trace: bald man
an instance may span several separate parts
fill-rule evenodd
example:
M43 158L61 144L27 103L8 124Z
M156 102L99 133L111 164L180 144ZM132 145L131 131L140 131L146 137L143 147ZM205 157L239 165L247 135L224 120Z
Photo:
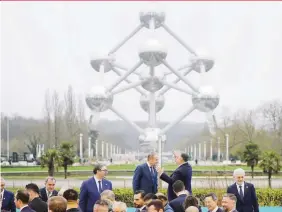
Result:
M236 208L239 212L259 212L259 207L255 189L253 184L245 182L245 172L243 169L239 168L234 170L233 175L233 176L235 183L228 187L227 189L227 193L230 193L235 195L237 199Z

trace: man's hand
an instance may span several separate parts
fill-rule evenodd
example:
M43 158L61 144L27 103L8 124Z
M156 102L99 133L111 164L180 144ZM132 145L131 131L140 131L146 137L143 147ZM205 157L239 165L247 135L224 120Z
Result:
M160 166L156 166L158 167L156 168L159 175L160 175L164 172L164 168L161 168Z

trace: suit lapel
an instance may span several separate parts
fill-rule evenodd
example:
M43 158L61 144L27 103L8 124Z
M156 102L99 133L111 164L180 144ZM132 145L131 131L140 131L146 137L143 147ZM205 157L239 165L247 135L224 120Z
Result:
M150 179L153 181L153 178L152 177L150 168L146 162L145 165L145 169L148 171L145 172L149 178Z
M244 195L243 200L245 200L245 197L248 195L246 195L248 191L248 186L246 182L244 184Z
M94 176L92 177L90 183L91 181L92 187L95 189L93 190L99 191L99 190L97 186L96 182L94 178Z

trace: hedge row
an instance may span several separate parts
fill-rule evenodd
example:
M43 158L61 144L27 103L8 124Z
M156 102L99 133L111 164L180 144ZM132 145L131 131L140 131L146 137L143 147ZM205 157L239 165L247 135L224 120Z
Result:
M256 189L258 200L260 206L282 206L282 189ZM133 193L132 189L120 188L122 189L113 189L114 192L116 196L116 200L118 201L122 201L126 203L128 207L132 207L133 205ZM219 200L219 205L221 204L221 200L223 195L227 191L224 189L193 189L193 195L197 197L201 201L201 205L203 205L203 200L205 195L211 192L213 192L218 196ZM13 192L17 192L15 191L19 188L7 188L7 190L9 190ZM162 189L158 191L166 194L166 189ZM79 191L79 188L75 190Z

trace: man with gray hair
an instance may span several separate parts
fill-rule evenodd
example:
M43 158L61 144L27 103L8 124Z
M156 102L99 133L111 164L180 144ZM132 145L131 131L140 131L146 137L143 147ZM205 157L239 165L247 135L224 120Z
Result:
M43 201L47 202L50 197L56 196L58 195L58 191L55 190L55 186L56 182L55 178L51 176L48 176L45 180L45 187L40 189L40 196Z
M0 210L3 211L7 211L16 212L16 206L14 200L14 194L11 192L5 189L5 181L3 177L1 177L0 184L1 182L1 186L0 201Z
M112 209L112 207L115 201L115 195L113 191L111 190L105 190L99 195L101 196L100 199L103 200L107 201L108 205L109 205L109 209Z
M158 155L154 152L153 152L149 154L147 158L147 162L136 167L133 178L133 188L134 194L137 190L141 190L145 191L145 194L152 193L154 194L157 193L158 185L158 178L157 180L158 175L157 173L156 166L158 162Z
M194 206L192 206L188 207L185 211L186 212L199 212L199 209L198 208Z
M233 175L233 176L235 183L228 187L227 189L227 193L230 193L235 195L237 199L236 208L238 211L243 212L259 212L259 207L255 189L253 184L245 182L245 172L243 169L239 168L234 170Z
M127 207L125 203L123 202L115 202L112 206L112 211L115 212L126 212L127 211Z

